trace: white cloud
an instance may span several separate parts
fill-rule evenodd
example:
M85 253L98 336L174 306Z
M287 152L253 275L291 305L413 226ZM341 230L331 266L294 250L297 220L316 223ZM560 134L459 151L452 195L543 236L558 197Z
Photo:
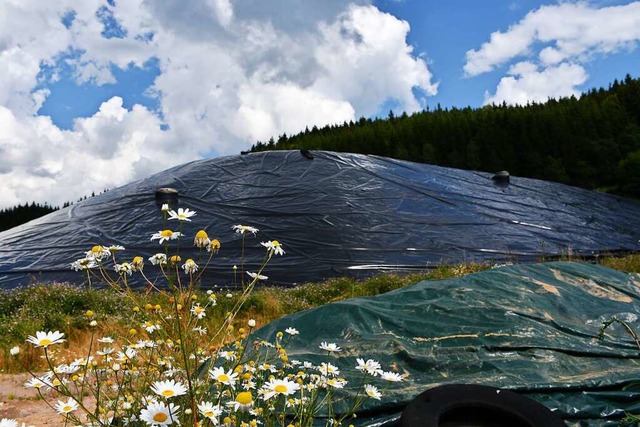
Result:
M434 94L437 88L424 61L416 56L406 41L408 24L367 4L367 0L328 0L321 2L247 0L239 3L228 0L191 0L187 8L182 1L126 0L112 6L100 0L42 2L34 0L0 0L0 69L4 70L0 86L0 149L4 161L0 169L4 185L0 190L0 207L33 200L56 204L124 183L206 154L235 154L260 139L301 131L307 126L337 123L373 114L391 97L409 112L423 108L412 92L416 88L427 94ZM92 116L76 119L71 130L59 129L49 118L35 115L50 94L47 83L72 76L77 82L99 85L115 82L114 68L140 67L153 57L161 70L150 91L158 97L159 109L157 114L139 105L124 109L121 97L107 98ZM45 81L40 73L43 66L49 69Z
M585 2L565 2L557 5L545 6L530 12L520 21L504 32L499 31L492 33L489 40L478 49L467 51L464 72L470 77L492 71L514 60L536 65L525 72L511 68L500 82L495 94L486 96L487 102L522 103L528 101L545 100L549 97L564 96L577 93L576 86L586 82L586 67L591 59L625 50L634 50L640 40L640 2L632 2L628 4L598 8Z

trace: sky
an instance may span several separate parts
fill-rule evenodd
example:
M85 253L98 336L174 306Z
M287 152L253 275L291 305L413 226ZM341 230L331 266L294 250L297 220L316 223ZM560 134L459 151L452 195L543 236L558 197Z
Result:
M389 111L413 113L429 108L478 107L492 103L523 104L580 94L592 88L604 87L628 74L640 78L640 1L468 0L82 0L0 0L0 209L33 201L58 206L86 195L111 189L192 160L238 154L256 142L298 133L308 127L343 123L363 117L386 117Z

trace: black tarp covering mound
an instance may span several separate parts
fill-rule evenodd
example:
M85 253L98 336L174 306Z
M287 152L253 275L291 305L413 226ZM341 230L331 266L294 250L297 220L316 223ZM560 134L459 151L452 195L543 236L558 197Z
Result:
M495 184L491 174L453 169L371 156L314 151L312 160L297 151L274 151L195 161L91 198L0 234L0 286L7 288L35 280L82 282L82 275L70 270L70 264L94 245L122 245L128 249L122 256L126 261L137 255L151 256L162 248L149 237L163 228L155 190L166 187L177 189L180 198L176 206L198 211L192 223L186 223L182 255L195 257L195 249L188 249L196 231L202 228L222 242L222 249L204 278L203 286L232 284L232 266L240 263L241 236L231 231L234 224L250 225L261 229L256 238L247 238L246 269L253 272L265 255L260 241L276 239L283 243L287 255L274 259L266 271L271 283L288 284L319 280L332 276L363 276L384 270L424 269L437 264L495 260L524 261L571 252L584 257L610 251L638 250L640 203L549 182L513 177L509 186Z
M408 402L421 392L441 384L481 384L514 390L542 403L562 417L568 425L591 426L616 425L625 412L640 413L640 351L630 336L619 323L608 329L603 339L598 338L602 324L614 315L637 331L640 306L640 276L586 263L554 262L538 264L525 264L496 268L454 279L420 282L411 286L373 297L350 299L284 317L267 325L255 332L256 339L272 340L277 332L293 326L300 332L287 343L290 360L333 363L357 389L361 375L355 369L357 357L378 360L386 372L395 368L399 374L409 374L403 382L387 387L380 401L370 399L356 425L391 425ZM343 350L334 356L322 352L318 346L323 342L336 344ZM385 381L368 380L379 385Z

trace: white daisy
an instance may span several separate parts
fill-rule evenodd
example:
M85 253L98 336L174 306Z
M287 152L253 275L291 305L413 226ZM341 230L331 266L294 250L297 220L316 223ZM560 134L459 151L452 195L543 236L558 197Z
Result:
M341 348L334 343L330 343L322 342L320 346L318 347L321 349L330 352L340 352L341 350Z
M185 386L180 383L173 380L169 380L165 381L157 381L152 385L151 390L155 393L166 398L178 396L186 394L187 390Z
M10 349L10 353L13 357L14 356L18 355L20 351L20 347L19 346L15 346Z
M193 259L187 259L183 265L182 266L186 274L192 274L198 271L198 266Z
M374 386L369 384L367 384L363 387L365 388L365 393L370 397L377 400L381 400L381 394L378 389Z
M365 372L370 375L375 376L383 374L380 363L372 359L368 359L366 362L361 358L357 358L357 365L355 369L361 371Z
M238 376L239 375L231 370L226 371L221 367L217 367L208 371L210 378L211 378L221 383L222 384L230 386L231 388L235 388L235 384Z
M98 266L94 258L84 257L86 258L82 258L75 261L71 264L71 268L76 271L86 270L94 268Z
M151 241L156 240L158 239L160 244L161 244L165 241L173 240L177 239L183 235L179 232L175 232L171 230L166 229L158 232L152 235L151 240Z
M296 328L290 327L288 328L286 328L285 331L287 333L290 335L298 335L299 333L299 332Z
M330 386L334 388L344 388L344 387L347 383L348 382L344 379L340 378L331 378L326 380L326 385Z
M111 256L111 252L106 248L100 245L94 245L90 250L86 252L85 256L98 262L108 258Z
M340 372L338 368L330 363L325 363L323 362L318 368L319 371L325 375L330 375L334 376L339 375Z
M263 385L262 390L264 394L264 399L267 400L279 394L286 395L290 395L294 393L300 389L300 385L297 383L286 379L282 380L278 379L272 379Z
M231 228L237 233L239 233L244 235L245 233L249 232L255 235L259 230L257 228L249 226L243 225L235 225Z
M196 211L190 211L189 208L183 209L184 208L179 208L177 213L173 209L168 212L169 216L168 220L176 219L180 221L191 221L191 217L196 215Z
M222 414L222 410L219 406L215 405L211 402L202 402L197 405L200 414L209 419L215 425L217 425L219 420L218 419Z
M390 382L399 382L403 379L401 375L397 373L391 372L384 372L380 375L382 379Z
M126 262L121 263L123 264L115 264L114 266L114 270L121 275L131 275L133 272L133 267L130 263Z
M38 347L42 347L46 348L50 345L57 344L64 342L63 338L64 334L58 331L52 332L48 332L38 331L35 336L29 336L26 341L31 343Z
M167 258L166 254L161 253L157 253L149 258L149 260L152 264L153 265L166 265L167 263Z
M163 402L151 402L147 407L141 410L140 415L140 419L151 426L165 426L174 423L178 424L177 415L178 406L171 404L167 405Z
M278 255L282 255L285 253L280 242L276 240L272 240L274 241L262 242L260 244L267 248L268 251L273 254Z
M268 278L267 276L261 275L257 273L249 272L247 272L248 275L254 279L261 280L267 280Z
M206 312L204 307L203 307L198 304L196 304L190 309L191 313L199 319L201 319L206 316Z
M79 406L77 401L71 398L68 398L67 402L62 401L58 401L58 402L55 406L56 411L60 414L64 415L69 413L78 409Z
M0 420L0 427L18 427L18 424L16 420L5 418L4 418Z

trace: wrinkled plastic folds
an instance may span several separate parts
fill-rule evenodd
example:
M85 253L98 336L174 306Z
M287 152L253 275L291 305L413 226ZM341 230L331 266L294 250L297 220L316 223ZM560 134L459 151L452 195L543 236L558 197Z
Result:
M496 185L491 174L453 169L374 156L327 152L312 152L312 160L297 151L273 151L202 160L184 164L86 200L0 234L0 287L9 288L35 281L65 281L82 284L84 276L69 267L94 245L122 245L128 250L117 256L126 261L140 254L146 258L164 249L149 238L164 227L155 190L167 187L178 190L178 204L170 206L194 209L198 214L184 225L181 256L199 259L191 240L200 227L221 241L223 246L203 277L202 286L234 284L233 265L240 265L242 236L231 230L236 223L259 228L258 236L246 235L245 270L256 271L266 254L259 242L275 239L282 243L287 255L274 258L264 273L271 283L288 285L346 275L360 277L387 270L420 270L443 263L495 261L524 261L569 254L590 257L602 253L640 249L639 202L538 180L512 177L509 185ZM177 221L169 221L166 226L178 231ZM149 266L144 272L154 275ZM135 274L129 283L137 283Z
M615 316L637 331L640 305L640 276L586 263L552 262L500 267L453 279L420 282L414 285L372 297L349 299L284 317L267 325L255 332L256 338L271 340L277 332L293 326L300 334L292 336L286 348L290 360L309 361L316 365L325 362L335 365L353 388L361 387L361 373L355 370L356 358L373 359L381 363L383 370L407 375L403 382L386 385L383 380L368 378L366 383L379 385L384 390L382 400L369 399L354 423L363 426L394 425L405 405L423 391L444 384L483 384L515 391L542 403L561 416L569 426L615 426L625 412L639 414L640 350L621 324L614 323L599 340L599 332L604 322ZM322 342L334 343L342 349L330 355L319 348Z

